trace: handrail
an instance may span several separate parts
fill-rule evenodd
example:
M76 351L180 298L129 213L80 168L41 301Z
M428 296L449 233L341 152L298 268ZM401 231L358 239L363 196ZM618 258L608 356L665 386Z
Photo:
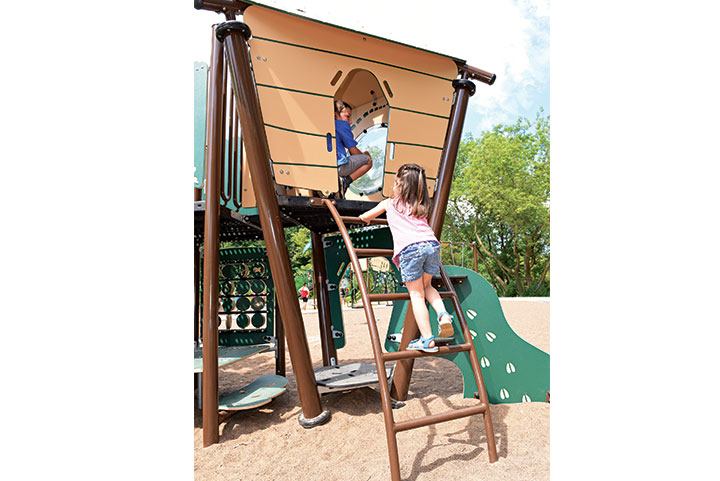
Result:
M341 216L341 221L352 224L368 224L362 220L358 217L348 216ZM369 221L371 225L388 225L387 219L380 219L376 218Z
M462 73L467 73L467 79L475 79L489 85L493 85L496 79L496 74L491 73L468 65L464 64L462 65L458 65L458 70Z
M393 479L399 479L399 465L397 445L394 430L394 423L391 406L390 392L385 367L385 362L376 323L374 314L365 282L360 280L358 284L369 330L373 353L378 375L378 382L382 401L387 440L391 463L391 473ZM330 199L322 199L332 216L346 245L353 269L357 276L362 280L362 270L348 231L340 215Z
M246 2L233 0L194 0L194 8L200 10L200 9L218 12L233 13L231 12L241 13L251 4Z

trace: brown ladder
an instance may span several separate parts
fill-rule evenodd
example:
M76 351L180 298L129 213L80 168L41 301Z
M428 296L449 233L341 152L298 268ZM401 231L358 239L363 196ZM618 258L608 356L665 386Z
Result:
M490 463L497 461L496 447L487 394L471 335L457 296L445 269L441 267L441 279L447 291L440 292L441 298L451 299L466 342L462 344L439 346L438 352L432 352L400 350L396 352L384 353L382 349L371 302L393 300L410 300L409 293L369 294L362 275L359 257L393 256L393 249L354 249L345 224L365 224L357 217L341 217L330 199L323 199L340 231L346 246L354 272L357 278L369 330L378 377L385 423L392 481L400 481L400 471L396 436L398 432L478 414L483 414ZM480 400L480 404L447 412L395 423L393 417L388 382L385 367L385 362L459 352L468 352L478 391L475 397ZM387 225L387 221L383 219L373 219L370 224ZM406 346L400 345L401 350Z

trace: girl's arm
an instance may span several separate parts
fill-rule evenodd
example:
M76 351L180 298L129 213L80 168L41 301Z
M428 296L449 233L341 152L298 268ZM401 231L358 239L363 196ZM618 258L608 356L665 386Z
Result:
M384 199L386 200L381 201L377 206L370 210L360 215L359 217L364 223L370 224L370 221L386 211L386 204L389 199Z

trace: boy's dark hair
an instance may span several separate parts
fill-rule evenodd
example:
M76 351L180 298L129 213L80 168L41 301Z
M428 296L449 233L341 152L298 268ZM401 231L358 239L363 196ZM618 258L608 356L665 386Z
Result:
M338 114L339 114L346 108L352 110L352 107L347 103L341 100L335 100L334 103L334 112Z

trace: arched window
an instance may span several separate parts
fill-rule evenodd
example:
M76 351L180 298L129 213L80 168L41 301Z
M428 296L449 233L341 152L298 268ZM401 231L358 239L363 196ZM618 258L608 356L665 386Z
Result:
M387 124L383 123L371 126L357 135L358 147L361 151L365 151L369 152L373 160L373 164L371 170L351 184L350 189L354 193L367 196L382 190L386 155L387 135Z

